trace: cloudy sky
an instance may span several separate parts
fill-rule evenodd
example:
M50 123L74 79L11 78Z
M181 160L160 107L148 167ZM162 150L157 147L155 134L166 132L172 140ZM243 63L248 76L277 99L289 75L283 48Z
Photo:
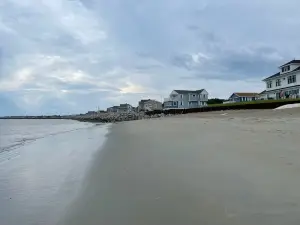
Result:
M136 106L140 98L154 98L160 100L173 89L207 89L211 97L227 98L233 91L263 91L262 78L277 72L277 66L289 60L300 57L300 28L299 0L255 0L249 1L231 0L80 0L0 0L0 114L43 114L84 112L127 102Z

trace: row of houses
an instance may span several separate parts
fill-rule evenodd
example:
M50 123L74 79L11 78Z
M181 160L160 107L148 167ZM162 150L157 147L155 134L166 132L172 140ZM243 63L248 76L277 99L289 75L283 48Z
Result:
M300 97L299 95L300 89L300 60L293 60L279 67L279 72L264 79L266 89L260 93L240 92L233 92L225 103L240 102L273 99L296 98ZM167 109L182 109L203 107L207 106L209 94L205 89L200 89L198 90L173 90L167 98L165 98L163 103L152 99L144 99L139 102L137 107L134 107L129 104L122 104L108 108L106 112L117 113L124 113L148 111Z
M208 92L204 89L199 90L173 90L170 94L168 98L165 98L163 103L156 100L150 99L144 99L139 101L138 107L134 107L129 104L120 104L119 106L115 106L107 108L107 112L112 113L120 113L141 112L145 112L150 111L167 109L186 108L194 108L207 106L208 96Z
M228 101L223 103L240 102L258 100L278 99L295 98L299 98L300 88L300 60L295 59L282 65L278 67L279 71L275 74L263 79L264 84L265 82L266 89L260 93L242 93L238 92L234 93L229 97Z

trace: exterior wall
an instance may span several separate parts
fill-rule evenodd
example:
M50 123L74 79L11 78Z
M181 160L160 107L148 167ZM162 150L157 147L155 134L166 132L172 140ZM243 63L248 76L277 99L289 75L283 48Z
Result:
M198 101L199 97L199 94L198 94L190 93L192 94L188 94L189 100L190 101Z
M295 73L286 73L281 75L281 76L268 80L265 81L266 85L266 91L278 90L283 88L292 87L296 85L300 85L300 72L298 71ZM292 75L296 75L296 82L294 83L288 84L288 77ZM276 88L276 80L279 79L281 80L281 86L277 86ZM272 88L268 88L267 84L269 83L267 82L272 82Z
M183 95L179 105L179 108L189 108L189 102L188 104L189 100L189 96L190 95L187 94ZM182 106L181 104L182 102Z
M151 110L161 110L162 108L162 103L157 101L151 100L144 103L144 110L150 109Z
M266 94L264 92L263 94L259 94L258 97L259 100L267 100L268 99Z
M131 105L127 104L128 105L123 105L121 104L118 110L118 113L128 113L134 111L132 110L133 108Z
M195 108L199 107L198 101L189 101L189 107L187 108Z
M118 113L128 113L128 109L126 108L120 108L118 111Z
M179 107L177 106L173 106L173 101L166 101L168 102L164 102L164 109L177 108Z

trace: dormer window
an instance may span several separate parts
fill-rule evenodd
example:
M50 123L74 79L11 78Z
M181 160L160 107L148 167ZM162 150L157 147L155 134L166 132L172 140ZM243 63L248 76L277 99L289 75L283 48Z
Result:
M285 72L290 71L290 65L288 66L286 66L282 68L282 73Z

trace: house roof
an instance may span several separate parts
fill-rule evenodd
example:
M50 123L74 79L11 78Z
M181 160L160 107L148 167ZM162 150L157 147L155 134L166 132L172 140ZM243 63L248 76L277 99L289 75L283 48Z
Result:
M119 107L120 106L113 106L111 107L107 108L109 109L115 109Z
M131 105L129 104L125 103L127 104L120 104L119 108L120 107L126 107Z
M199 94L203 92L205 90L203 89L199 90L194 90L196 91L192 90L173 90L179 94L185 94L194 93Z
M300 60L295 60L295 59L291 61L279 67L279 68L290 64L294 64L299 63L300 65Z
M146 102L152 99L143 99L139 101L142 103Z
M242 92L234 92L236 93L232 93L240 97L253 97L257 95L258 95L258 93L254 93Z
M263 81L267 80L268 79L274 78L280 76L280 72L277 73L264 79Z
M273 78L278 77L282 74L279 72L271 76L264 79L263 81ZM297 71L300 71L300 66L295 69L287 73L286 74ZM300 64L300 60L298 60L299 62Z
M267 93L266 92L266 90L265 90L261 92L260 91L259 95Z

